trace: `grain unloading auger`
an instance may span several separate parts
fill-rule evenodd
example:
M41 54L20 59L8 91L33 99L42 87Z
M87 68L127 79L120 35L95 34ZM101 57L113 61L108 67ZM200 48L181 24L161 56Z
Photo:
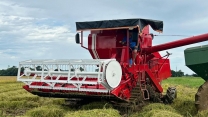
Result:
M205 41L208 39L208 34L201 35L180 40L155 46L152 46L153 34L149 34L149 25L154 30L158 32L163 32L163 21L144 19L122 19L120 20L108 20L102 21L80 22L76 22L77 31L76 38L76 42L89 51L93 59L89 60L79 59L81 60L32 60L24 61L19 63L18 80L24 82L26 85L22 87L29 92L36 95L48 97L71 98L89 99L96 98L125 101L131 104L137 104L144 99L156 102L160 102L162 101L168 103L172 102L175 97L176 89L169 87L166 95L162 95L163 89L161 85L162 80L166 79L171 76L170 66L168 56L170 55L167 51L167 55L161 56L158 51L160 51L178 47L194 43ZM83 43L83 31L90 31L88 38L88 47L85 47ZM132 49L131 45L132 43L136 44L138 48L137 52L132 53ZM126 44L122 45L120 42L126 36ZM128 61L133 59L133 63Z

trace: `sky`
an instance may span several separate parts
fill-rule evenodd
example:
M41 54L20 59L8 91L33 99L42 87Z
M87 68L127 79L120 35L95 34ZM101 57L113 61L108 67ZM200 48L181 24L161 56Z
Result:
M153 41L153 45L156 45L172 41L206 33L208 32L208 17L207 13L208 9L208 1L203 0L199 1L193 0L139 0L85 0L38 0L34 1L30 0L1 0L0 3L0 69L5 69L12 66L18 66L19 62L22 61L32 59L91 59L89 52L75 43L75 39L76 29L75 22L117 19L139 18L159 20L162 20L164 24L163 33L160 34L151 30L152 33L158 35L184 35L182 36L156 36ZM194 44L167 50L168 52L173 54L169 57L170 59L171 69L176 70L181 70L185 72L185 75L195 73L185 66L184 53L185 48L208 44L208 42L202 42L200 43ZM165 55L165 51L161 51L161 55Z

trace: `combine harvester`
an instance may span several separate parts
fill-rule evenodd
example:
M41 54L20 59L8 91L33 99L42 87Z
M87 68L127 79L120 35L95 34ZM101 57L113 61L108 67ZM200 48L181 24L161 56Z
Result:
M77 44L80 44L83 48L88 50L93 59L80 59L76 60L72 59L66 60L29 60L20 62L17 80L25 83L23 88L32 94L45 97L52 97L65 98L77 101L82 100L87 101L90 99L106 99L112 102L126 104L126 106L139 105L142 101L147 100L158 102L171 103L176 96L176 89L173 87L169 87L166 94L163 94L163 89L160 83L171 76L170 64L168 58L170 54L167 51L167 55L161 56L158 52L165 50L191 44L208 40L208 34L201 35L154 46L152 46L152 42L154 35L149 33L150 26L154 31L161 32L163 31L163 21L144 19L121 19L119 20L108 20L100 21L80 22L76 22L77 33L75 38ZM88 47L85 47L83 43L83 31L90 31L88 38ZM138 50L136 51L129 45L133 42L137 44ZM119 43L126 37L126 44ZM24 71L20 72L23 67Z

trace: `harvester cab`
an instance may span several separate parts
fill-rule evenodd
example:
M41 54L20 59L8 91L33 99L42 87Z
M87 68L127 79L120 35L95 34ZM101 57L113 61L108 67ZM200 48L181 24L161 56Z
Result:
M162 80L166 79L171 76L170 64L168 58L169 54L163 57L160 55L159 51L199 42L205 41L208 36L204 35L189 38L155 46L152 46L153 35L149 33L149 27L158 32L163 32L163 21L146 19L121 19L119 20L90 21L88 22L76 22L77 33L75 37L76 43L82 45L80 46L88 50L93 59L85 59L49 60L29 60L20 62L17 80L26 83L23 87L26 90L31 93L39 96L50 97L69 98L90 99L105 99L125 102L130 105L133 104L137 104L144 100L150 100L156 102L162 102L171 103L175 97L176 89L174 88L168 88L166 95L162 95L163 89L161 85ZM91 31L87 38L88 40L88 47L84 46L83 42L83 31ZM125 44L124 45L119 42L124 40ZM132 57L133 63L128 62ZM129 29L132 34L132 38L129 33ZM137 47L136 52L134 46L136 45Z
M140 44L142 40L142 34L146 35L146 37L144 41L142 42L144 43L143 46L148 45L150 48L151 44L151 40L152 42L151 36L149 36L148 32L149 27L147 25L144 29L143 33L139 31L139 29L137 26L132 28L131 27L123 29L124 28L112 29L96 29L96 31L95 32L92 28L88 38L88 47L83 46L83 32L82 30L77 33L75 37L75 40L77 44L81 44L81 46L89 51L93 59L116 59L119 63L132 64L132 62L129 62L129 59L131 59L133 50L140 50ZM80 37L79 32L80 34L81 32L81 40ZM129 54L129 56L126 55Z

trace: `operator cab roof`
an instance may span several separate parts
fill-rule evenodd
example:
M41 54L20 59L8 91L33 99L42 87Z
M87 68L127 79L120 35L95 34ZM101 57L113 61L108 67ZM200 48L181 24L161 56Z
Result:
M153 28L152 29L158 32L162 32L163 30L163 21L147 19L143 19L137 18L135 19L123 19L109 20L93 21L80 22L76 22L76 25L77 31L92 30L103 30L120 29L129 29L138 27L141 32L145 26L149 25Z

